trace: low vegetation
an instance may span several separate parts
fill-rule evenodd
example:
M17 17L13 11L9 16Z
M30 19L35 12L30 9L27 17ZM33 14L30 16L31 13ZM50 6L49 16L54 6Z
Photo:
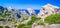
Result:
M0 28L3 28L3 26L0 26Z
M52 24L60 24L60 14L53 14L48 16L47 16L44 21L47 23Z
M9 26L5 26L5 28L11 28Z
M36 16L32 16L30 21L25 24L22 24L18 25L18 28L31 28L33 26L31 26L36 20L40 20L42 18L37 18Z

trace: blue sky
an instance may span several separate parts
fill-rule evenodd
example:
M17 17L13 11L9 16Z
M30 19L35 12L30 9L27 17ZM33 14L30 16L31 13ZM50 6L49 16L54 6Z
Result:
M36 9L40 9L43 5L47 5L45 4L49 3L56 6L60 7L60 0L0 0L0 6L2 6L7 7L12 6L12 8L21 9L31 8Z

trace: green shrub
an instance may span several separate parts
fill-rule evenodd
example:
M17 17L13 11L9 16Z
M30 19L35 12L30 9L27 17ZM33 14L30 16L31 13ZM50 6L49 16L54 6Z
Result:
M25 25L26 24L21 24L17 27L19 28L23 28Z
M40 18L35 17L37 16L32 16L30 21L27 22L27 24L22 24L18 25L18 28L31 28L31 25L37 20L42 19Z
M44 25L44 23L42 19L41 19L38 24L39 25Z
M20 26L19 24L17 28L31 28L31 26L24 24L20 24Z
M35 17L37 16L32 16L31 19L27 24L27 25L31 25L36 21L42 19L40 18Z
M60 24L60 14L53 14L48 16L43 20L47 23L52 24Z
M5 26L5 28L11 28L9 26Z
M3 28L3 26L0 26L0 28Z

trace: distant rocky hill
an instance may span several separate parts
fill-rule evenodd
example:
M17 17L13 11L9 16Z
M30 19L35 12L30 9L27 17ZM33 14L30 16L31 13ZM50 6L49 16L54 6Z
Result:
M38 17L44 18L48 16L48 15L60 13L60 8L56 6L50 4L46 4L48 5L42 6L42 7L39 14L38 13Z
M12 7L6 8L7 7L0 6L0 14L6 14L8 12L9 13L11 17L20 18L21 18L21 15L23 18L22 13L25 14L26 13L25 17L27 15L31 15L29 14L33 11L29 12L31 9L27 10L28 9L18 9L20 10L16 9L12 9ZM39 9L34 9L32 10L36 12L33 12L37 15L40 11ZM12 15L13 15L13 16L12 17Z

